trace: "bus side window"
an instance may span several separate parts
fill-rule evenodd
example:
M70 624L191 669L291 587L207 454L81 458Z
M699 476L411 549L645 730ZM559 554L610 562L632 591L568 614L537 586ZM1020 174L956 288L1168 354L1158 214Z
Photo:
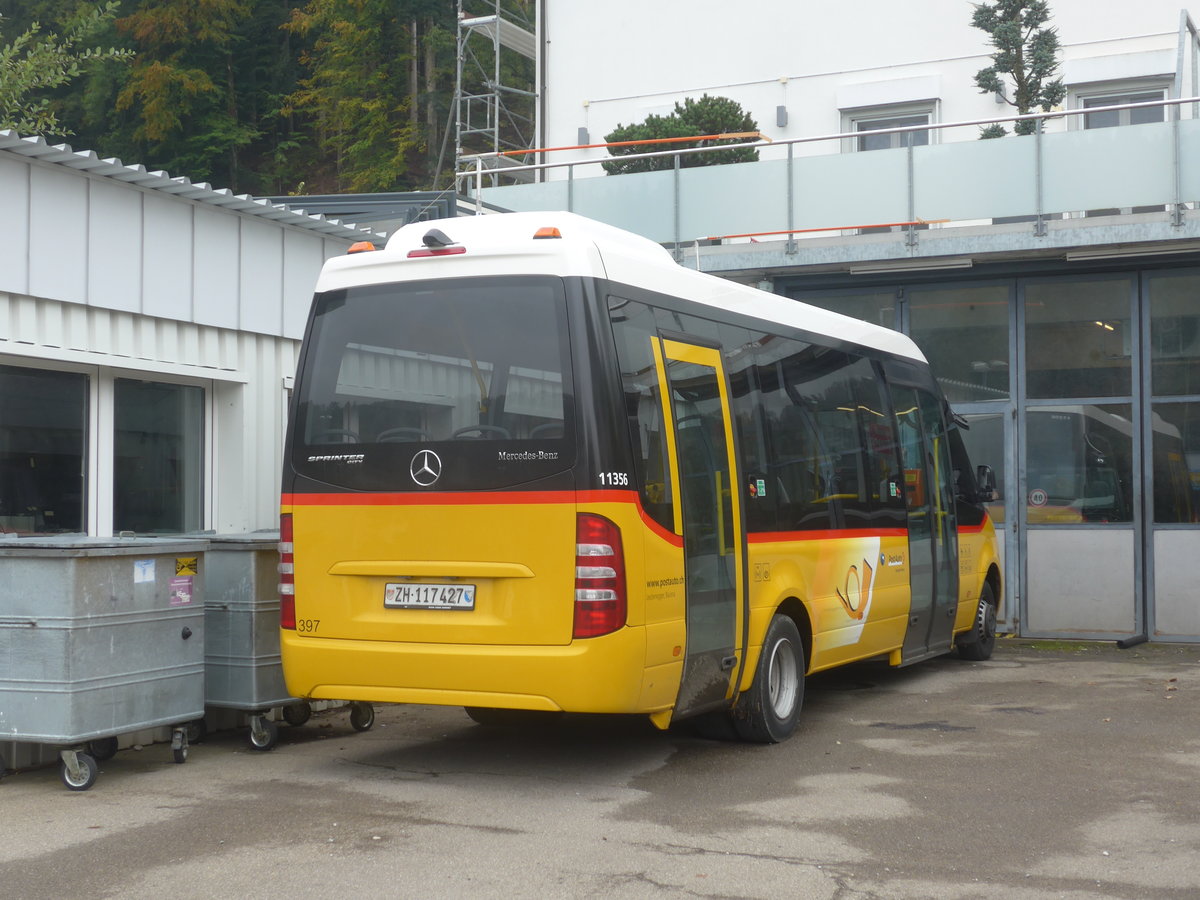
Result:
M626 384L626 401L633 406L629 420L630 431L633 438L635 477L646 512L660 524L669 529L674 528L670 473L667 457L667 446L663 427L661 402L657 389L644 387L631 395L629 383Z
M652 342L657 330L652 309L639 303L610 298L610 315L621 374L624 401L632 454L633 480L639 492L643 508L652 519L669 531L674 529L674 509L662 407Z
M809 391L803 358L811 352L809 344L794 342L798 352L779 363L778 391L779 417L774 420L770 445L774 474L787 493L787 503L780 504L779 527L787 532L833 528L836 515L835 468L822 433L815 403Z
M784 485L772 476L768 450L769 416L764 405L761 378L765 370L758 365L758 351L772 340L770 336L734 326L722 326L721 332L730 382L731 400L741 459L743 486L742 494L748 532L768 532L778 528L777 513L779 505L788 502L789 495Z
M866 456L866 488L869 493L869 517L881 527L904 527L906 519L905 502L903 494L904 477L889 403L884 392L882 372L878 367L863 360L860 378L855 382L855 395L858 400L860 426L863 431Z

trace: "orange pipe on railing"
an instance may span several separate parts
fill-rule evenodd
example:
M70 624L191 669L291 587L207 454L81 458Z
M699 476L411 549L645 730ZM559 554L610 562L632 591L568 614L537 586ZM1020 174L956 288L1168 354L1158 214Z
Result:
M948 217L941 219L918 219L912 221L833 226L736 234L730 234L718 236L708 236L705 240L720 240L734 238L747 238L808 233L826 231L886 227L909 226L932 224L939 224L951 221Z
M575 150L655 144L676 143L710 140L747 138L757 138L771 143L771 138L759 132L750 132L728 133L692 136L646 139L590 144L575 145L518 150L502 151L497 155L504 156L513 156L537 153L545 153L566 150Z

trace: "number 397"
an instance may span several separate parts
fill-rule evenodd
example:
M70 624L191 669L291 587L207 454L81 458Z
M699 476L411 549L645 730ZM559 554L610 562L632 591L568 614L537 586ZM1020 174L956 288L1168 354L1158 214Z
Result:
M600 472L599 477L600 485L611 486L628 486L630 482L628 474L624 472Z
M296 623L298 633L315 633L318 629L320 621L319 619L298 619Z

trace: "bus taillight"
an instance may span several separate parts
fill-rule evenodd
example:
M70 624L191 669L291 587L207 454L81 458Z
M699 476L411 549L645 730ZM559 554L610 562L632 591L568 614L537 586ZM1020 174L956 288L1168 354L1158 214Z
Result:
M294 561L293 526L292 514L286 513L280 516L279 571L280 622L281 628L294 630L296 626L295 608Z
M593 637L616 631L625 624L627 607L624 562L620 531L614 523L605 518L591 514L578 514L577 520L575 597L573 638Z

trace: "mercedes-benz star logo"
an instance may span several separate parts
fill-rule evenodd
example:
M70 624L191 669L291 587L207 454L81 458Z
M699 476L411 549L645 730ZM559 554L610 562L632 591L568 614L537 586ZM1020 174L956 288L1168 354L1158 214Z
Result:
M410 463L410 474L415 483L423 487L428 487L435 483L441 475L442 463L438 455L433 450L422 450L415 454Z

